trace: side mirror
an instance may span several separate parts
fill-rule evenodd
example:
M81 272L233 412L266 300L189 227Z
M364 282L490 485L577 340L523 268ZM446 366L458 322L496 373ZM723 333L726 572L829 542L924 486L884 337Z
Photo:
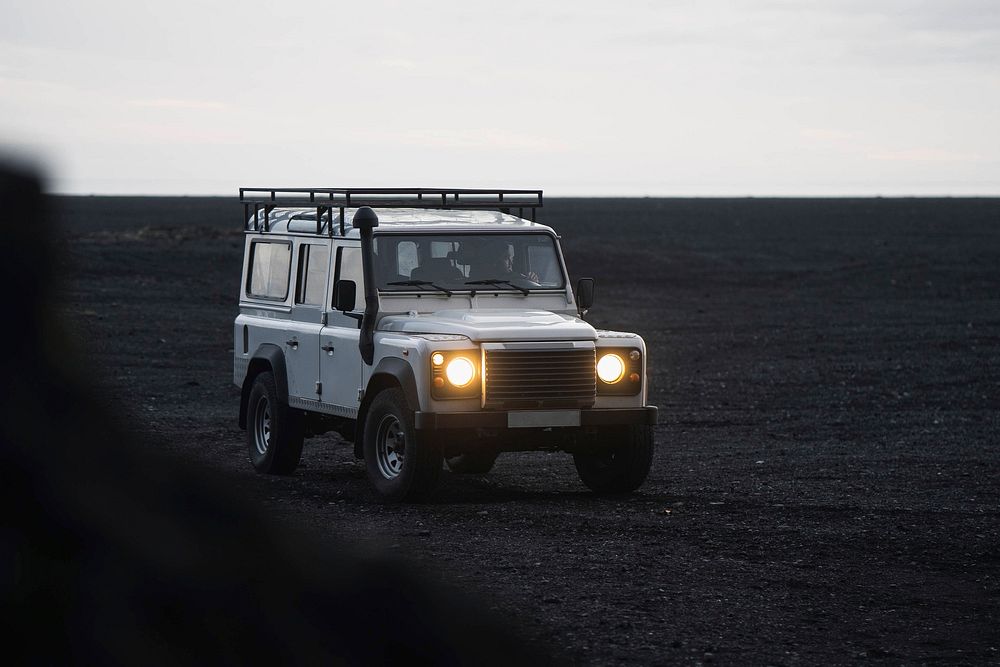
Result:
M594 299L594 294L595 282L593 278L580 278L577 284L576 299L577 306L581 316L585 314L592 307Z
M354 281L345 279L341 279L335 284L333 292L333 304L335 309L339 311L346 312L353 311L356 304L356 293L357 287Z

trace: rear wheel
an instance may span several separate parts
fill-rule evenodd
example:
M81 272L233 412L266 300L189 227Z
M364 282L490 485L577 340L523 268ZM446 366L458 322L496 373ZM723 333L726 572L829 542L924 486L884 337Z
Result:
M645 480L651 467L653 452L653 428L647 425L609 428L601 431L593 445L574 454L574 462L581 480L592 491L602 494L620 494L632 492L640 487Z
M391 502L423 499L430 495L437 486L442 468L442 449L429 439L419 437L414 425L413 413L406 404L405 396L401 390L393 388L382 391L374 398L366 416L363 440L364 457L369 480L381 499Z
M446 460L448 468L452 473L459 474L487 474L492 468L499 455L497 451L475 451L447 458Z
M273 373L264 371L255 377L248 402L247 444L250 462L258 472L270 474L289 474L294 471L300 460L303 444L304 433L302 416L279 401Z

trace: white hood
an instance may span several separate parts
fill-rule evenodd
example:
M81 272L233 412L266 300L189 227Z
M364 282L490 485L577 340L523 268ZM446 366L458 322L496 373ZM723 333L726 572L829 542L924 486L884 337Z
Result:
M464 335L475 341L556 340L596 340L596 332L592 326L576 317L558 314L542 310L485 309L476 311L460 310L444 310L433 313L412 315L389 315L380 320L376 330L390 332Z

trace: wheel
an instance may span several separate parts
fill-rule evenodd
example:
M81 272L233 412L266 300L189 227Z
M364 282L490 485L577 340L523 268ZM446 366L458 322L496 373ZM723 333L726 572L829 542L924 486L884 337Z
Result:
M654 446L651 426L646 425L608 429L601 432L595 445L574 454L574 461L581 481L594 492L602 494L618 494L631 492L639 488L645 480L651 467Z
M403 392L399 389L385 389L373 399L366 416L363 439L363 449L368 477L377 494L385 501L393 502L424 499L432 493L440 478L443 458L441 448L428 438L419 437L414 425L413 413L408 407Z
M446 461L448 467L451 472L457 474L484 474L490 472L500 453L491 450L471 452L447 458Z
M270 474L289 474L294 471L300 460L303 444L304 432L302 416L279 401L274 377L271 372L263 372L255 377L249 397L247 430L249 459L252 465L258 472Z

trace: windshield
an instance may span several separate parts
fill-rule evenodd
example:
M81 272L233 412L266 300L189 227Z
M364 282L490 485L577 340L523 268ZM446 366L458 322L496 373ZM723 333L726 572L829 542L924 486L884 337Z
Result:
M490 291L512 291L526 294L531 290L564 288L565 282L552 235L539 233L514 234L448 234L376 235L374 241L376 283L381 291L408 291L421 290L449 292L463 290Z

